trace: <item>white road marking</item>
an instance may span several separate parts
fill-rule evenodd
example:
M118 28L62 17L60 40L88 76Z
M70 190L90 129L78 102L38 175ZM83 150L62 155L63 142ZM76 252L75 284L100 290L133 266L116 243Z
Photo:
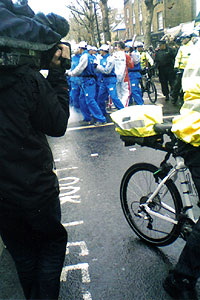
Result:
M108 126L115 124L113 123L107 123L99 126L91 125L83 126L79 127L67 128L67 131L72 131L85 129L96 128Z
M74 194L80 190L80 187L70 186L60 186L60 191L70 191L65 194L66 195L70 195Z
M79 178L75 177L64 177L66 178L61 178L59 179L60 186L65 186L71 184L75 184L79 182L81 180ZM70 182L68 183L60 183L62 181L69 181L70 179Z
M91 295L89 291L83 291L83 299L86 300L92 300L92 299Z
M81 253L80 251L79 256L85 256L89 255L89 252L85 242L83 241L79 241L81 242L68 242L67 244L66 255L70 254L69 253L69 247L80 247Z
M56 169L57 172L60 172L70 170L74 170L79 168L77 167L66 167L68 168L64 168Z
M81 202L81 200L76 200L81 198L79 197L81 196L75 196L77 195L73 196L64 196L60 195L60 201L61 205L62 205L67 202L78 204L82 203Z
M76 226L84 224L84 221L72 221L74 222L63 223L62 225L65 227L69 227Z
M60 162L60 158L56 158L58 159L54 159L54 162Z
M67 280L67 275L69 271L72 271L81 270L82 278L82 282L85 283L90 283L90 277L88 269L89 267L88 263L78 263L80 264L66 266L62 269L61 278L60 280L66 282Z
M98 157L99 156L98 153L95 153L91 154L91 157Z

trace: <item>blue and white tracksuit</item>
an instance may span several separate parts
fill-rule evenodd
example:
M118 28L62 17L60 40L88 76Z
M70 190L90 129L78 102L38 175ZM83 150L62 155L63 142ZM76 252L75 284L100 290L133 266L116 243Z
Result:
M78 77L70 77L70 83L71 87L70 92L70 103L75 109L79 109L80 107L80 105L79 100L81 87L80 86L80 78ZM72 56L71 65L71 70L74 70L79 63L81 55L79 54L74 54L76 55Z
M95 78L94 61L94 56L89 54L87 50L85 50L81 56L79 63L75 69L68 72L69 77L70 76L79 76L81 84L80 106L81 111L83 115L85 121L91 121L93 116L96 121L101 122L106 122L106 118L103 115L95 99L96 93L96 82Z
M114 65L114 60L109 54L105 54L100 61L100 65L97 66L97 72L101 72L102 74L102 78L97 99L97 103L98 103L104 115L106 115L106 106L105 102L108 98L109 94L112 100L112 101L116 107L116 108L120 109L124 108L124 106L118 97L117 92L116 84L117 82Z
M141 78L142 77L140 72L141 68L140 59L139 53L137 51L133 51L131 54L131 56L134 62L134 65L133 69L128 69L129 77L131 88L131 94L129 102L129 105L134 103L133 102L134 100L137 105L140 105L144 104L144 103L140 86L140 82Z

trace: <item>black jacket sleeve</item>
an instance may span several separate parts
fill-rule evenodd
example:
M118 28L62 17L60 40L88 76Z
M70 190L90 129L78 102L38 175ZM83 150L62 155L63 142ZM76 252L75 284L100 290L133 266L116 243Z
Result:
M30 93L28 102L29 107L31 122L34 129L43 133L50 136L58 137L64 135L67 128L68 121L69 117L69 94L67 82L65 78L64 72L60 70L51 70L46 80L40 73L35 72L32 76L30 80L30 77L27 84L30 85L29 93Z

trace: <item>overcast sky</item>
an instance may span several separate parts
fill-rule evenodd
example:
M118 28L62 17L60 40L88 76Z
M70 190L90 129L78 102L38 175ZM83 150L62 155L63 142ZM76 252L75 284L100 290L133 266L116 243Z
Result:
M54 12L55 13L63 16L66 17L69 15L69 11L66 7L66 4L70 3L72 1L62 0L51 1L49 0L29 0L28 2L30 7L37 13L39 11L43 12L46 14L50 12ZM114 8L123 8L123 5L124 1L122 0L108 0L108 5Z
M36 13L39 11L41 11L45 13L46 14L50 12L53 12L57 14L61 15L65 17L68 17L69 13L69 11L66 7L66 4L70 3L72 1L64 0L57 0L53 1L47 0L29 0L28 2L30 6ZM120 8L122 9L124 4L124 0L108 0L108 5L114 8ZM196 0L197 8L197 14L200 10L200 0Z

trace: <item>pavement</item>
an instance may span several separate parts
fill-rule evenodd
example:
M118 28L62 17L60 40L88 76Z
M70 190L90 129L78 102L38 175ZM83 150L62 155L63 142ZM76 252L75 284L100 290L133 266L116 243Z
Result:
M162 93L161 90L160 84L158 78L154 78L153 80L156 85L158 94L158 98L156 102L156 105L161 105L163 108L163 115L164 117L168 117L176 115L178 115L180 111L182 104L179 99L178 103L177 101L177 104L172 104L170 100L168 101L165 100L165 98ZM146 94L144 98L144 103L146 104L150 104L148 99Z

